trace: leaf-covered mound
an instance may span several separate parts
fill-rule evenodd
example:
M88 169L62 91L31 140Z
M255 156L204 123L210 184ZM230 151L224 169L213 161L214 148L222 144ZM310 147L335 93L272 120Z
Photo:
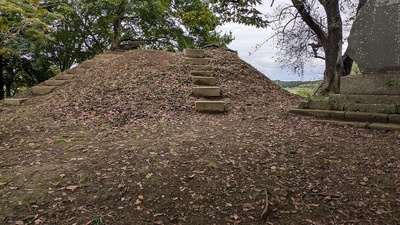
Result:
M208 49L208 54L219 85L228 104L226 114L204 114L195 112L189 70L181 54L142 50L130 51L111 57L51 94L32 98L22 106L1 106L0 129L0 222L7 224L278 224L400 224L400 170L399 159L400 133L316 124L308 118L287 114L284 107L298 104L299 98L278 87L266 77L240 59L233 53L218 49ZM265 218L259 219L266 205L270 206Z

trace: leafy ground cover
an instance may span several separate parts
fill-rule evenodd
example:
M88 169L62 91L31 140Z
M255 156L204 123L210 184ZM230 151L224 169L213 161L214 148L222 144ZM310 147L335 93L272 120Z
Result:
M0 106L0 220L2 224L400 224L400 172L399 155L400 133L317 124L305 117L287 114L285 108L298 105L300 98L282 89L256 70L241 60L233 53L218 49L208 49L207 53L225 99L230 100L225 114L201 114L195 112L188 68L181 54L143 50L128 51L100 63L98 67L88 70L77 79L48 95L30 98L23 106ZM269 210L263 214L266 204ZM31 96L28 92L20 96Z

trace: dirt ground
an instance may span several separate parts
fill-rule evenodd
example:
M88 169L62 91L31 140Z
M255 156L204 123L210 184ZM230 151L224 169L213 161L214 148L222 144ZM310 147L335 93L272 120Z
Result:
M280 88L259 72L238 58L234 53L218 49L208 49L207 53L225 99L229 98L226 114L204 114L195 112L190 73L182 54L144 50L128 51L107 59L49 95L33 97L28 92L20 96L31 98L22 106L0 106L0 224L217 224L305 224L374 224L400 224L400 133L312 123L311 118L288 114L285 108L298 105L300 98Z

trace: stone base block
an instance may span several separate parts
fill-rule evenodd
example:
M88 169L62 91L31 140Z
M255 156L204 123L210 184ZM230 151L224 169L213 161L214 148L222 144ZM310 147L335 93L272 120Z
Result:
M356 112L346 112L345 115L345 120L348 121L366 122L373 123L387 123L388 121L388 116L387 114L379 113L374 113Z
M183 51L184 55L184 56L191 57L198 57L200 58L205 56L205 50L203 49L186 49Z
M196 97L219 97L221 95L220 88L221 87L193 87L193 95Z
M400 95L400 74L369 74L367 75L347 76L341 78L340 94L353 95Z
M27 100L27 98L6 98L8 99L4 99L4 103L8 105L19 105L23 103L23 102Z
M214 77L206 77L192 76L191 79L193 84L197 85L214 86L216 85L216 78Z
M398 114L391 114L393 115L388 115L388 123L399 124L400 124L400 115Z
M31 88L32 92L32 94L39 95L44 95L52 92L56 87L57 86L35 86Z
M54 79L57 80L71 80L75 78L77 76L75 75L60 75L62 74L55 76Z
M67 82L64 80L46 80L44 83L45 85L50 86L59 86L64 84L65 83Z
M198 76L207 77L211 77L213 76L213 72L211 71L192 71L191 74L193 76Z
M333 103L339 103L346 104L350 103L369 104L399 104L400 106L400 95L351 95L337 94L333 94L329 96L329 102Z
M332 107L330 103L329 102L315 101L310 101L308 104L309 109L315 109L326 110L330 110Z
M207 65L209 63L209 59L207 58L188 58L187 57L186 62L192 65Z
M223 101L196 101L195 104L196 111L203 112L224 112L225 110L225 102Z
M343 111L336 111L326 110L308 109L290 109L289 111L290 113L316 117L332 119L339 120L345 120L345 112Z

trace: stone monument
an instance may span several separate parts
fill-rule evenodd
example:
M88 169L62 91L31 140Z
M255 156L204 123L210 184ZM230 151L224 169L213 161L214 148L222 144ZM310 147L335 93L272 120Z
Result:
M340 95L333 95L330 99L335 109L341 110L374 112L393 113L400 113L400 0L368 0L361 9L353 25L348 41L349 45L348 54L358 65L363 75L341 77L341 82Z

